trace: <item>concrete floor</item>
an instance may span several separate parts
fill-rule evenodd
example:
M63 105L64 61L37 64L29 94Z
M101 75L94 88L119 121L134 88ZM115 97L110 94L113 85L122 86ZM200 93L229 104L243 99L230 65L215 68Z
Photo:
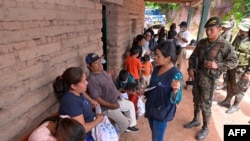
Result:
M223 141L223 128L225 124L249 124L248 122L250 119L250 109L249 111L250 103L250 92L247 92L239 106L240 110L232 114L226 114L225 112L226 108L221 107L216 104L216 101L220 101L223 100L227 92L223 90L216 90L214 93L214 100L212 108L212 116L210 122L209 128L209 132L208 136L203 141ZM177 110L176 115L173 121L169 122L167 129L165 134L164 141L196 141L195 136L197 132L201 129L202 126L189 129L182 128L184 124L192 120L193 116L193 107L191 89L183 89L183 99L181 103L177 106ZM139 117L137 127L141 130L136 133L125 133L120 136L121 141L151 141L151 134L147 120L147 119L143 117ZM182 67L182 72L184 75L184 80L188 79L187 78L186 66Z

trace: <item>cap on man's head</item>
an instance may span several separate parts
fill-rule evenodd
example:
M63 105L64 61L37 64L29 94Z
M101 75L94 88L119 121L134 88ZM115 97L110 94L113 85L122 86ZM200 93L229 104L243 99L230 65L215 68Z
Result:
M230 21L224 21L221 26L226 28L230 28L231 26L231 25Z
M206 23L204 27L206 28L216 26L221 26L221 21L219 17L211 17Z
M238 25L239 29L243 31L248 32L250 28L250 19L246 18L244 19L242 19L240 23Z
M182 26L187 27L187 22L183 21L182 21L179 26Z
M99 56L95 53L89 53L85 58L86 63L89 64L90 64L96 61L101 58L103 58Z

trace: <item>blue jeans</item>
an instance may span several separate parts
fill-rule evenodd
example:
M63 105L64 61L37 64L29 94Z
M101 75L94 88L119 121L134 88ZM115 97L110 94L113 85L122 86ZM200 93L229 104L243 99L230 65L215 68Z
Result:
M165 121L161 121L150 119L148 119L150 127L152 134L152 141L163 141L165 131L167 127L167 122Z

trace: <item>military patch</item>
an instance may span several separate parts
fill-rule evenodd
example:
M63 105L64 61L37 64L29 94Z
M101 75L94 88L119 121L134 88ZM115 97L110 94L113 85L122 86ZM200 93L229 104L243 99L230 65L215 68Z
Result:
M216 20L212 20L209 24L210 25L214 25L217 21Z

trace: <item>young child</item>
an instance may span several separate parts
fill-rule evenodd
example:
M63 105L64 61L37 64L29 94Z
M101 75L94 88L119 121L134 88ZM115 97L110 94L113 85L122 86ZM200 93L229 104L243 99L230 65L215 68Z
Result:
M148 55L144 55L143 59L142 57L143 63L142 62L141 76L142 74L141 79L141 87L145 88L146 87L148 86L150 81L151 75L151 74L153 71L153 67L151 62L150 61L150 56Z
M137 87L135 83L128 83L125 88L125 90L128 95L129 100L134 103L136 114L137 120L138 118L138 116L142 116L145 112L145 104L142 100L142 96L139 93Z
M138 86L140 86L139 79L140 81L140 70L142 66L141 61L141 60L137 58L139 54L139 49L137 48L131 48L130 52L130 56L126 59L125 63L125 67L126 69L133 77L134 78L137 85Z
M121 70L119 73L119 74L115 82L115 85L118 90L122 92L124 91L125 86L129 83L134 82L135 84L135 81L132 75L126 70Z
M135 113L137 114L138 113L138 109L137 104L138 106L138 101L139 95L136 93L137 87L136 83L128 83L125 87L124 89L125 91L128 95L129 100L134 103L135 109Z

